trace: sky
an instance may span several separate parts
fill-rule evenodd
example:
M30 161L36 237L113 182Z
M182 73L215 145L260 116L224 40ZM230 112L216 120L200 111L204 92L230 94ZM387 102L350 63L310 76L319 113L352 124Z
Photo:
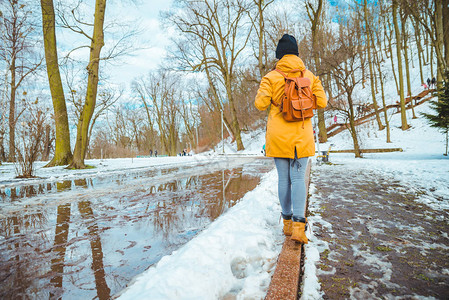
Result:
M162 60L166 53L166 48L169 44L169 40L170 36L159 26L160 12L169 9L173 1L171 0L152 0L148 1L142 0L129 0L125 1L111 1L106 5L105 27L114 22L125 24L138 28L140 32L132 41L132 46L136 48L130 50L131 54L113 60L101 68L100 72L108 77L108 82L128 88L133 79L146 74L151 70L156 68L161 64ZM66 29L59 29L57 33L58 48L60 48L60 59L71 50L82 45L89 45L90 41L82 35L72 32ZM88 1L83 3L84 15L85 22L93 22L93 16L89 15L93 9L94 1ZM71 53L71 57L83 61L87 61L89 54L88 48L83 48ZM108 44L108 40L112 37L111 32L115 32L115 30L105 30L105 46L102 50L102 56L106 55ZM91 28L86 28L86 33L91 34ZM65 2L73 6L69 1Z
M169 45L169 37L159 25L159 15L161 11L169 9L173 0L153 0L147 1L141 0L137 0L135 4L129 3L122 4L122 1L117 1L111 4L112 15L119 14L122 10L128 15L139 22L142 29L142 33L138 38L137 44L144 48L134 52L132 56L126 58L124 63L118 66L111 67L111 81L117 82L121 82L129 84L131 80L140 75L144 75L161 64L166 52L165 48Z

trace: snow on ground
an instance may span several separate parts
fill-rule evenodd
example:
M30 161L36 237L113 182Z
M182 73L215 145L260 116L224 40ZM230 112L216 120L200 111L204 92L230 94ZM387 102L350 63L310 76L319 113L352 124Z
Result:
M278 179L274 170L265 175L258 187L245 195L241 201L220 217L205 230L182 248L172 254L161 259L156 265L134 279L130 286L121 293L119 299L263 299L268 288L278 255L282 246L281 224L279 222L279 213L280 209L277 199L277 188L273 183Z
M241 132L242 141L244 145L245 149L241 151L237 151L237 146L235 141L231 143L231 137L225 138L224 148L222 142L220 142L211 150L204 153L206 155L212 155L223 154L223 147L224 149L224 154L231 154L258 155L262 155L263 151L263 147L265 143L265 127L264 127L248 132Z
M413 119L411 110L407 110L407 121L411 128L402 132L400 114L393 114L390 121L391 135L391 143L386 143L386 130L380 131L376 130L377 126L377 121L373 120L357 127L360 147L363 149L380 148L401 148L406 152L413 153L417 155L435 155L440 156L444 151L445 139L444 135L435 128L430 127L427 122L419 113L435 113L429 106L428 102L415 107L415 113L418 119ZM332 149L338 150L349 149L353 149L353 143L352 138L348 130L346 130L330 138L328 143L320 145L320 150L326 150L330 144L333 144ZM390 109L388 114L390 114L397 109Z
M359 132L361 143L361 148L402 148L404 152L381 153L375 154L364 154L364 160L355 160L353 154L331 154L331 161L335 163L352 164L351 169L357 168L360 163L385 174L385 176L391 176L413 189L422 189L430 192L435 199L447 199L449 194L448 178L449 172L449 158L442 155L445 149L445 136L435 128L430 127L423 117L415 119L409 118L408 122L411 128L405 131L400 130L401 119L399 114L393 114L391 121L391 137L392 143L385 143L385 130L377 132L374 125L361 125ZM321 145L321 150L327 149L329 144L333 144L332 149L353 149L352 139L347 130L329 139L328 143ZM449 205L448 201L434 201L424 198L420 200L435 209L448 209ZM421 112L434 113L427 102L415 108L417 116Z
M320 284L317 275L317 265L320 260L320 254L329 249L328 242L322 241L314 234L313 229L314 224L320 223L323 227L327 227L332 232L332 226L318 215L308 216L308 223L310 230L308 230L306 234L310 242L304 247L305 253L304 271L301 294L301 300L312 299L320 299L323 294L320 289ZM316 212L320 207L322 203L317 197L314 197L315 193L315 187L313 183L311 183L309 189L310 198L309 199L309 206L308 208L309 212Z

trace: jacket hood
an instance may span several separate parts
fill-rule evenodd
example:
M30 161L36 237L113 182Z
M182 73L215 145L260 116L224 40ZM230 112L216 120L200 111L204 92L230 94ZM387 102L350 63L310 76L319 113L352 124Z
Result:
M280 59L276 65L276 69L277 68L284 72L288 72L291 70L295 69L299 69L302 71L306 69L304 64L303 61L299 57L295 55L287 54L282 57L282 59Z

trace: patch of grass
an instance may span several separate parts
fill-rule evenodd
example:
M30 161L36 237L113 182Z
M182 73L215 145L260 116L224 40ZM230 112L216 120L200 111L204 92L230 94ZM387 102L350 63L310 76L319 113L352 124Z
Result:
M328 257L330 251L327 249L325 250L320 254L322 255L322 259L326 259L327 261Z
M353 267L354 265L354 263L350 261L345 261L347 262L344 262L346 266L348 266Z
M394 249L392 249L387 246L378 246L375 248L379 251L383 251L385 252L389 251L391 251Z
M339 278L333 277L332 280L338 282L345 280L347 279L345 278Z
M318 268L324 271L329 271L333 268L331 266L324 264L320 264L319 263Z
M87 165L86 166L84 169L95 169L96 167L95 166ZM66 168L69 170L77 170L74 168Z
M425 275L420 273L420 275L419 273L416 277L419 279L421 279L429 282L434 280L430 278Z

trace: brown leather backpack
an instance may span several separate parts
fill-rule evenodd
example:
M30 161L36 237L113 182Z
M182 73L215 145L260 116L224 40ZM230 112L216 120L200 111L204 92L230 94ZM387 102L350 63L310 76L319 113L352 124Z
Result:
M292 70L288 73L300 72L301 73L300 77L289 77L283 72L277 69L274 70L278 72L285 78L285 87L281 102L280 103L276 103L272 100L273 105L279 107L285 120L290 122L303 121L303 128L304 126L304 119L310 118L314 115L313 111L316 107L316 97L312 92L310 79L304 76L304 71L297 69Z

